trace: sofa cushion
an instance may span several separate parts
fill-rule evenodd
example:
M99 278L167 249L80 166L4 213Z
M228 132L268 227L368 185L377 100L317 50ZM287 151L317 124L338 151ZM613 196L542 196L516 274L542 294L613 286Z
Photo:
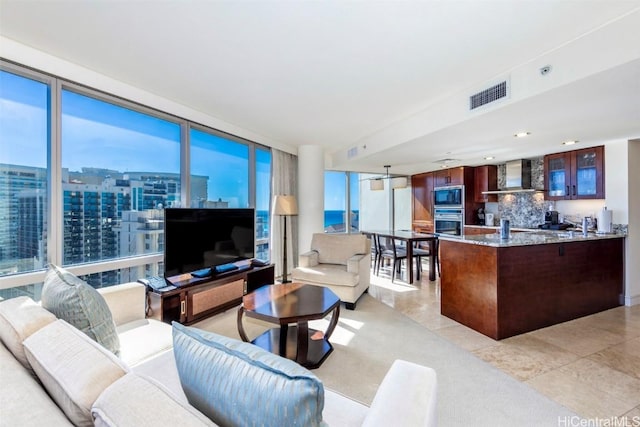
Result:
M173 345L171 325L166 323L151 319L140 319L117 327L120 341L120 351L119 356L122 361L130 367L133 367L163 352L171 349Z
M56 317L50 312L46 310L36 303L29 297L23 296L0 302L0 338L16 359L27 369L32 373L32 369L26 357L23 346L23 341L39 329L56 320Z
M214 423L190 405L181 402L168 390L153 379L130 372L106 388L92 406L92 412L96 426L121 427L141 427L172 426L190 427L213 426Z
M26 369L21 364L4 345L0 343L0 426L72 426L72 424L49 396L46 391L32 374Z
M117 354L120 346L119 340L111 313L103 297L92 287L74 275L59 267L51 265L46 275L42 292L41 301L42 306L51 312L57 317L66 321L80 330L112 352Z
M190 403L219 425L312 426L322 425L322 412L324 404L324 390L322 382L308 370L294 362L268 352L254 345L193 328L186 327L174 322L173 329L175 359L182 387Z
M331 234L317 233L312 236L311 249L319 253L318 260L319 264L337 264L346 265L348 259L357 254L370 254L370 245L368 240L365 235L357 234Z
M59 319L34 333L24 341L26 356L44 387L52 398L75 425L92 426L91 406L104 389L126 373L128 369L115 355L63 320Z
M326 264L320 264L314 267L299 267L294 269L292 273L293 280L302 282L319 283L326 285L348 286L355 287L359 282L359 275L354 273L348 272L346 265Z

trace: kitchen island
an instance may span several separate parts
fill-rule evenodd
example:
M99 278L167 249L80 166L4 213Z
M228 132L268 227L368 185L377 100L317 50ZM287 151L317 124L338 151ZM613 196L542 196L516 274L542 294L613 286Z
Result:
M581 232L534 231L511 234L509 239L501 239L499 234L468 235L461 238L440 238L441 284L441 314L497 340L520 334L619 306L623 292L624 264L624 235L599 235L591 232L585 237Z

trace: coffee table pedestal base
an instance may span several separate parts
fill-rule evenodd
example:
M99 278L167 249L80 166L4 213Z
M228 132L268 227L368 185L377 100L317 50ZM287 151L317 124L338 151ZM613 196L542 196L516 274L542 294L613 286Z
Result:
M291 325L286 328L275 328L268 330L250 342L268 351L294 361L308 369L315 369L319 367L333 350L333 346L324 337L319 339L313 339L314 334L319 333L324 334L320 331L308 329L307 345L298 342L298 327L295 325ZM286 334L286 339L282 340L283 335Z

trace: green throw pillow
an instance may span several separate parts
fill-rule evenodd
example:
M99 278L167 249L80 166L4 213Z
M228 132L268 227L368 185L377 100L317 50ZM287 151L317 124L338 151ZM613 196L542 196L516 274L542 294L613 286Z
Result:
M66 321L115 354L119 354L120 344L111 312L103 296L85 282L62 268L51 264L45 278L41 299L42 307L48 310L58 318Z
M194 328L188 328L174 321L173 328L174 354L182 387L190 403L219 425L257 425L268 427L325 425L322 420L322 412L324 405L324 390L322 382L308 370L292 361L268 352L254 345Z

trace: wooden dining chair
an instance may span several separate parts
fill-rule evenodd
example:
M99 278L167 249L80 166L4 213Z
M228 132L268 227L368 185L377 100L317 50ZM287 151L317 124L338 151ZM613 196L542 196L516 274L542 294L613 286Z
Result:
M378 236L379 255L376 275L379 275L379 269L385 259L390 261L392 270L391 275L391 281L394 282L396 273L400 273L402 268L402 261L407 259L407 255L406 250L396 243L395 239L387 237Z
M434 244L434 254L431 254L430 249L425 249L417 242L412 251L413 256L416 260L417 268L416 273L416 277L419 281L420 277L420 273L422 269L422 264L421 262L423 257L435 256L435 263L438 276L440 276L439 250L439 239L435 239Z

